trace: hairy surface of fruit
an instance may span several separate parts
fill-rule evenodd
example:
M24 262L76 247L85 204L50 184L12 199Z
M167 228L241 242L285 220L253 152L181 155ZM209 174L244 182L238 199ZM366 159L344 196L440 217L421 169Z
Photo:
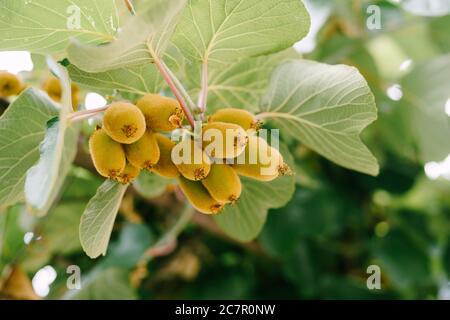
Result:
M99 174L107 178L117 178L124 171L126 164L125 152L124 151L122 145L110 138L103 129L97 129L91 136L89 142L89 149L95 167Z
M211 161L207 155L203 151L200 147L197 142L191 139L185 139L179 143L173 148L171 157L173 162L181 174L181 175L190 180L196 181L204 179L208 175L210 171L211 165Z
M232 123L238 125L244 129L244 130L248 130L252 129L257 130L259 129L259 122L252 113L246 110L235 108L224 108L226 109L221 109L217 111L209 117L208 122L221 122Z
M123 184L127 184L131 182L137 178L140 172L140 169L136 167L129 163L127 163L125 168L123 172L117 177L117 181Z
M149 130L146 130L143 136L139 140L132 144L124 145L126 156L129 162L134 166L140 169L144 169L151 170L155 164L159 161L160 157L160 150L157 141L156 137L156 133Z
M0 97L7 97L15 95L17 95L21 92L23 87L21 82L17 76L8 72L0 72Z
M256 136L250 136L249 141L244 153L236 159L236 164L232 166L236 171L240 175L256 179L262 181L271 181L282 175L288 173L289 167L284 163L283 158L277 149L270 147L264 139Z
M103 120L103 126L105 130L110 136L111 138L120 143L125 144L131 144L139 140L144 134L146 130L145 118L140 109L131 103L123 102L117 102L112 104L105 112Z
M148 127L154 131L171 131L180 127L184 118L184 114L179 104L176 100L156 94L147 94L138 101L136 105L138 106L144 115Z
M247 144L248 138L247 132L241 127L235 124L222 122L211 122L206 124L202 128L202 142L203 148L207 154L214 158L225 159L230 159L235 158L241 154L244 151Z
M179 177L179 185L184 194L189 201L195 209L202 213L207 214L216 214L220 212L223 208L223 204L215 200L208 192L201 182L197 181L192 181L183 177Z
M161 134L156 134L157 141L160 151L160 158L156 165L153 166L152 171L161 176L167 178L171 179L173 178L177 178L180 174L177 168L173 162L171 158L172 150L176 144L172 140L165 136Z
M206 178L202 180L204 186L212 197L219 202L224 203L232 203L236 202L239 198L242 191L242 187L240 179L238 175L234 169L230 166L226 164L213 164L209 174Z
M55 77L50 77L42 84L42 89L45 90L51 99L57 102L61 102L62 96L62 89L60 81ZM74 110L77 110L77 107L79 103L79 88L76 84L72 83L71 84L71 90L72 106Z

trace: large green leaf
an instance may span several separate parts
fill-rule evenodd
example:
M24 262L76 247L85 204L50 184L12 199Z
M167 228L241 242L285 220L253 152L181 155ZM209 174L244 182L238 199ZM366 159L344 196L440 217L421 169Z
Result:
M3 208L15 203L23 198L23 191L27 170L36 163L39 158L39 145L44 138L46 130L46 125L49 120L57 115L57 108L47 95L36 89L30 88L21 94L9 107L0 119L0 207Z
M299 58L300 55L293 49L289 49L282 52L270 55L251 58L241 60L232 64L226 68L213 68L209 73L208 111L212 112L217 109L229 107L238 108L242 108L254 112L258 112L260 102L269 82L271 74L276 66L290 59ZM193 77L190 69L189 71L190 79L193 83L194 88L191 92L196 93L200 92L199 82L200 72L193 73L199 76Z
M71 90L70 80L66 69L49 59L48 63L54 74L59 78L62 88L62 100L59 109L59 116L49 121L46 136L40 147L40 158L37 164L28 170L25 185L25 195L27 203L36 214L41 215L45 215L56 197L69 171L71 165L76 155L79 129L79 125L73 125L69 127L67 116L72 111Z
M335 66L309 61L300 60L286 63L277 68L273 75L267 92L263 100L262 107L264 118L270 119L280 128L282 133L290 135L318 153L332 161L344 167L372 175L377 175L379 170L377 161L360 139L359 135L363 129L377 118L377 111L374 98L367 83L356 68L340 65Z
M147 6L141 9L141 13L134 17L124 26L117 39L108 44L100 46L93 46L85 45L78 41L72 42L67 49L69 60L80 69L90 73L102 72L119 68L151 63L154 57L160 57L166 48L178 20L187 0L154 0L145 5Z
M408 134L415 138L419 153L419 157L423 162L436 161L442 161L450 152L450 119L445 112L445 107L450 98L450 55L446 55L424 63L417 67L402 80L403 99L400 102L400 106L403 116L408 122Z
M302 2L297 0L282 0L278 1L266 0L191 0L179 24L173 41L185 54L197 61L208 62L215 64L225 64L243 58L281 51L291 46L305 36L309 30L310 22L309 16Z
M155 93L159 92L161 84L161 76L153 64L149 64L133 67L123 68L97 73L89 73L82 70L71 64L67 67L72 80L81 85L85 85L91 90L107 91L110 92L116 90L143 95L147 93Z
M89 257L96 258L101 255L105 255L106 253L113 226L118 210L127 187L126 185L123 185L111 180L106 180L99 188L96 194L89 202L81 219L79 233L80 231L80 241L84 250Z
M111 41L118 27L118 20L117 11L114 0L18 0L1 0L0 7L0 48L4 50L26 50L36 53L44 54L62 52L67 45L69 38L73 37L84 43L101 43L107 41ZM77 24L78 16L80 24L78 29L73 23Z
M213 217L217 224L230 236L240 241L246 242L255 239L261 231L266 221L268 210L272 208L279 208L285 205L291 198L295 190L295 178L292 176L284 176L270 182L263 182L255 180L249 178L241 177L242 185L242 194L236 205L228 206L219 214ZM293 159L286 147L282 145L280 149L286 162L293 168Z

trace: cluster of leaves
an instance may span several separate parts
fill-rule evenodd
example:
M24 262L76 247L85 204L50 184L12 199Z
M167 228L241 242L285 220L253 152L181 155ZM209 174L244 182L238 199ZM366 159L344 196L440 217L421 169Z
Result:
M153 1L149 4L136 3L137 16L130 18L116 0L5 1L0 4L1 50L28 50L34 53L67 58L63 66L49 62L50 67L66 86L66 99L60 108L37 89L28 89L11 104L0 121L0 207L6 212L0 216L0 266L17 265L32 273L50 261L62 276L57 278L51 297L62 297L65 292L65 268L72 263L90 271L80 291L66 293L65 298L273 298L285 297L320 298L415 298L436 297L445 287L450 270L448 181L428 181L421 169L426 162L443 160L449 153L449 122L444 110L450 88L450 41L441 31L450 25L448 16L424 19L386 1L377 1L383 18L383 30L368 32L365 23L368 1L317 1L315 7L328 15L317 37L317 47L307 58L324 63L301 59L290 47L309 30L309 15L300 1L236 0ZM150 263L152 277L130 284L127 275L139 280L140 260L173 218L161 214L179 209L167 203L167 183L144 173L129 190L108 181L102 185L99 179L74 163L79 134L91 129L66 122L70 106L69 77L87 90L129 98L149 92L168 92L155 64L165 62L172 76L186 87L186 97L202 94L205 69L208 76L208 113L223 107L241 107L260 114L272 127L279 128L286 145L281 152L295 166L296 177L286 177L268 184L246 181L241 201L214 219L220 230L208 219L194 217L195 224L183 234L175 255ZM83 239L95 239L87 246L94 257L105 252L112 232L115 228L108 256L93 264L82 252L76 226L86 205L85 217L94 222ZM382 291L369 291L365 285L366 269L369 264L381 265L383 278ZM49 13L62 12L73 2L82 10L81 29L66 29L66 16ZM366 139L381 163L380 175L376 178L346 170L350 169L375 176L379 172L378 163L359 138L360 132L377 118L375 99L380 107L378 121L366 131ZM386 89L393 83L400 83L404 97L396 103L385 96ZM260 235L257 241L242 245L224 242L201 231L202 227L227 240L251 241ZM32 230L38 239L27 246L22 241L25 232ZM413 60L413 70L406 72L399 67L405 59ZM119 206L124 215L114 224ZM30 211L47 217L39 219L29 216ZM136 204L129 209L127 196ZM404 40L414 35L414 43Z

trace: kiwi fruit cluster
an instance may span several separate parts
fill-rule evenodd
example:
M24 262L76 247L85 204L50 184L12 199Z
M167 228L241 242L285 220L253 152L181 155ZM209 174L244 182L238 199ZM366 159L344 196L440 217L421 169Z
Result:
M154 94L147 94L134 104L127 102L116 102L110 105L104 114L103 122L90 137L89 146L93 163L100 175L124 184L132 182L143 169L169 179L177 179L178 186L196 210L205 214L217 214L227 205L236 203L242 194L241 176L263 181L270 181L288 172L289 168L284 162L282 155L257 134L260 124L250 112L240 109L229 108L219 110L209 117L207 122L203 124L200 137L193 138L193 134L178 142L174 142L165 134L183 126L184 114L178 102L173 99Z
M161 133L165 131L172 131L180 127L184 119L182 110L176 100L151 94L142 97L135 105L129 102L113 102L104 113L102 126L98 126L89 139L89 147L92 160L98 173L104 177L114 179L123 184L127 184L133 181L142 170L147 170L168 178L177 178L179 174L178 170L171 160L171 152L175 144L172 140Z

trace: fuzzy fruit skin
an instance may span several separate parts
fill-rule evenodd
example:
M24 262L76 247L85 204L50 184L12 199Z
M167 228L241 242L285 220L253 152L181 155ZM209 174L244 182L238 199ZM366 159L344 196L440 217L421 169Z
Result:
M221 122L211 122L206 124L202 128L202 148L212 157L222 159L230 159L238 157L245 149L248 139L248 134L243 128L236 124ZM227 137L228 133L231 137L228 142ZM219 139L217 145L215 144L216 139ZM210 148L214 147L214 150L209 150L208 145Z
M126 162L125 153L121 144L111 139L103 129L97 129L91 136L89 142L89 149L95 167L99 174L107 178L115 179L125 170Z
M207 214L216 214L220 212L223 208L224 204L217 201L208 193L207 189L203 186L201 182L197 181L192 181L187 179L183 177L179 177L178 179L180 187L186 197L195 209L202 213Z
M117 102L112 104L105 112L103 120L103 127L110 137L116 141L123 144L131 144L139 140L144 134L146 130L145 118L140 109L131 103L123 102Z
M62 96L62 88L59 80L55 77L50 77L42 84L42 89L47 92L51 99L57 102L61 102ZM76 111L79 103L79 88L76 84L72 83L71 85L72 97L72 106L75 111Z
M209 158L197 144L194 140L189 139L185 139L177 144L172 151L172 160L183 177L193 181L198 181L203 179L209 174L211 166L211 161ZM186 155L186 159L178 159L177 160L178 156ZM188 157L190 153L190 159Z
M253 114L246 110L235 108L224 108L226 109L221 109L217 111L212 115L208 119L209 122L223 122L230 123L238 125L244 129L244 130L257 129L259 125L259 121L255 117Z
M274 148L270 147L264 139L256 136L249 136L249 142L244 152L237 160L236 164L231 165L239 175L262 181L271 181L283 174L286 169L282 155ZM256 160L256 163L249 163L254 161L251 159ZM263 172L262 170L267 170Z
M236 202L239 198L242 191L242 187L240 179L238 175L232 167L228 165L224 164L213 164L209 174L206 178L201 181L203 185L208 191L211 196L217 201L221 203L232 203Z
M161 134L156 134L157 141L160 151L160 158L157 164L153 165L152 172L153 172L163 177L171 179L176 178L180 175L179 171L175 165L172 161L171 156L172 150L176 144L172 140L165 136Z
M151 170L154 165L159 161L160 157L160 150L157 141L155 133L149 130L146 130L143 136L139 140L132 144L124 145L127 160L134 166L140 169L144 169Z
M17 76L8 72L0 72L0 97L7 97L15 95L17 95L22 91L23 87L21 82Z
M131 182L137 178L140 173L141 170L138 168L129 163L127 163L125 168L123 172L117 177L117 181L122 184L127 184Z
M156 132L165 131L171 131L180 127L184 118L184 113L179 104L176 100L155 94L147 94L139 100L136 105L141 110L145 117L147 127Z

